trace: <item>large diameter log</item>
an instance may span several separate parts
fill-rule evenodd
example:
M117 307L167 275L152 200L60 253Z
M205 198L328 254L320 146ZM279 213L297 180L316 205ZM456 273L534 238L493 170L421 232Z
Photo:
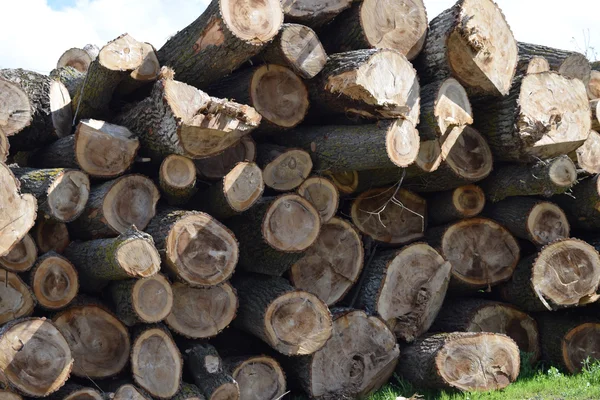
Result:
M160 74L161 66L156 54L155 49L150 43L142 43L142 63L121 81L115 91L117 98L128 95L145 86L157 80Z
M597 175L583 179L575 185L573 187L570 195L564 195L553 197L552 200L557 202L566 213L572 226L579 229L591 231L596 231L600 226L600 212L598 208L598 203L600 200L600 182Z
M500 291L504 300L513 304L526 311L544 311L583 305L596 301L598 297L597 293L600 282L600 257L594 247L578 239L562 239L545 246L539 253L523 259L517 267L511 280L502 286Z
M238 300L235 290L228 282L206 288L194 288L179 282L175 282L172 287L174 300L171 312L166 318L166 323L173 332L191 339L204 339L214 337L226 328L236 316L238 305Z
M127 128L102 121L92 119L80 121L75 130L75 134L64 137L37 153L34 161L35 165L45 168L56 168L60 167L80 169L92 177L102 179L115 178L123 174L132 166L140 146L139 141Z
M460 0L451 8L443 12L431 21L427 40L419 58L415 62L422 83L426 84L438 80L442 77L454 77L472 94L503 96L508 95L517 66L518 54L517 44L501 10L492 0Z
M431 329L432 332L488 332L504 334L513 339L519 347L521 352L530 354L530 360L533 364L540 358L540 348L538 328L536 322L532 317L509 304L476 298L460 298L447 301L441 309Z
M45 254L38 259L34 268L30 274L30 281L33 292L39 306L47 310L56 310L64 308L72 302L78 293L79 287L79 280L77 271L71 262L53 251Z
M71 223L70 227L77 237L81 239L91 239L116 236L125 232L130 229L132 225L143 231L154 216L156 211L156 205L160 196L159 191L153 182L148 178L142 175L133 174L123 176L96 186L92 186L88 202L83 213L78 219Z
M381 319L358 310L341 310L334 312L333 331L331 338L322 349L309 356L292 359L290 369L304 390L311 398L326 399L359 398L368 398L371 393L377 390L387 382L396 367L400 351L393 334Z
M174 277L192 286L201 287L213 286L228 280L233 273L238 261L239 252L237 240L231 231L209 215L204 213L170 209L165 209L152 219L146 230L153 237L156 247L160 252L164 267Z
M414 125L418 123L420 110L419 83L413 66L404 56L391 49L372 49L370 50L359 50L331 55L321 73L314 79L308 82L312 106L311 110L316 116L326 117L332 115L356 116L371 119L405 118Z
M0 102L2 106L0 110L0 128L10 139L12 150L32 150L50 143L61 137L68 135L71 131L71 98L65 86L47 76L21 69L1 69L0 74Z
M316 208L320 215L322 223L328 223L337 213L339 205L339 199L340 195L338 189L331 180L322 177L314 176L307 179L298 187L297 192L299 195L306 199Z
M581 80L587 88L590 81L592 68L590 63L586 56L581 53L557 49L540 45L518 42L519 60L529 61L535 57L542 57L547 60L551 70L555 71L567 77Z
M266 186L278 191L285 192L295 189L303 183L311 173L313 165L310 154L302 149L287 148L282 146L269 144L259 144L257 150L257 163L263 171L263 178Z
M440 254L427 244L418 243L405 247L400 252L390 251L377 254L365 268L364 281L356 297L356 306L372 314L379 315L399 339L410 342L428 331L443 303L451 276L451 264L444 259Z
M188 203L190 199L194 196L197 191L196 184L196 168L194 162L189 158L173 154L165 158L161 164L159 171L159 185L163 195L170 205L182 205Z
M28 232L34 225L37 213L37 200L32 194L21 194L19 188L20 185L18 180L11 171L4 163L0 162L0 256L5 256L25 237Z
M0 267L6 270L17 273L25 272L31 269L36 261L38 252L37 247L31 235L27 233L22 240L15 245L9 253L2 257L0 257Z
M236 70L245 62L259 53L266 43L270 42L278 32L283 22L283 13L280 1L272 0L256 3L239 0L213 0L200 17L169 39L157 53L160 64L172 67L180 80L196 87L203 88Z
M590 103L590 107L592 111L592 129L596 130L600 130L600 99L595 99L597 100L592 100Z
M578 167L582 169L586 172L593 175L600 173L600 134L595 131L591 131L589 137L581 147L576 150L576 159Z
M182 382L180 389L176 395L172 397L172 400L205 400L203 393L197 386L184 382Z
M320 28L331 21L339 14L351 6L352 0L283 0L282 5L286 22L295 22L316 29Z
M314 295L307 292L296 290L283 278L256 274L234 277L233 284L237 291L239 298L239 306L238 315L232 325L259 338L279 352L285 355L306 355L311 354L323 347L332 334L332 321L330 312L326 305Z
M61 222L70 222L78 218L83 212L88 200L90 193L90 184L89 177L84 173L80 171L60 168L54 169L44 169L20 168L17 166L11 166L11 170L19 180L22 193L29 193L36 197L38 204L38 211L49 217Z
M195 159L213 156L233 145L259 125L261 118L260 114L252 107L213 97L187 84L173 80L172 71L163 69L161 78L154 84L151 95L117 117L116 122L125 126L138 136L145 152L157 162L171 154L176 154Z
M367 170L372 169L398 167L406 167L413 163L417 157L419 149L419 135L413 124L407 120L398 120L380 121L376 124L349 126L336 125L322 126L304 126L273 138L278 144L294 147L299 147L309 151L313 160L313 168L317 171L330 171L334 172Z
M428 242L436 248L440 249L442 256L452 264L452 280L456 290L472 290L488 288L510 279L520 259L520 249L517 241L508 230L494 221L484 218L473 218L460 221L449 226L430 229L427 233Z
M26 396L35 397L43 397L51 394L60 388L68 379L74 362L69 344L65 338L52 322L43 318L26 318L7 323L0 328L0 368L3 380L9 387Z
M165 319L171 312L174 302L174 294L170 284L166 278L160 274L154 276L111 282L108 290L117 316L125 325L130 326L142 323L156 323Z
M203 159L195 160L194 161L198 175L209 180L217 180L222 178L234 168L239 162L254 162L256 159L256 142L248 135L243 137L238 143L226 149L221 153L215 156Z
M54 220L41 217L37 221L32 231L32 236L41 254L53 251L62 254L71 242L69 232L66 224Z
M520 370L520 360L519 349L514 341L506 335L483 332L471 333L458 332L436 334L420 339L408 347L403 348L398 365L397 372L401 377L418 387L437 389L447 389L454 388L465 391L486 391L503 389L516 380Z
M226 370L222 360L217 351L212 345L198 343L185 350L185 363L196 385L202 392L206 400L236 400L240 399L240 389L238 384Z
M238 384L240 392L240 400L264 399L265 400L278 400L287 393L286 388L286 377L284 371L276 360L267 356L255 356L253 357L235 357L225 358L223 361L225 368Z
M343 298L357 281L363 267L364 259L363 243L354 226L340 218L334 218L323 224L319 236L314 244L308 249L303 257L290 268L289 277L292 285L299 289L313 293L329 306L333 305Z
M543 246L556 240L570 237L570 227L567 217L562 209L555 204L533 198L523 197L511 197L492 205L485 211L487 216L506 227L514 236L523 239L528 240L538 246Z
M60 313L53 318L53 322L64 336L71 350L74 360L72 374L78 377L89 379L98 379L107 378L117 374L123 370L129 358L130 350L130 341L128 329L113 315L100 306L92 305L81 305L72 307Z
M16 274L8 271L0 270L0 298L3 300L0 308L0 325L4 324L15 319L32 315L36 302L30 287L22 281L20 277Z
M447 192L436 193L427 199L428 213L428 223L433 226L446 224L457 220L475 217L481 213L485 206L485 194L479 186L473 185L466 185Z
M154 398L169 399L179 391L183 370L183 362L181 354L169 332L166 328L156 326L143 329L138 332L132 346L131 359L131 366L134 381Z
M386 188L373 189L361 194L353 201L351 211L352 221L359 231L379 242L393 245L404 244L411 242L423 237L426 225L426 214L427 208L425 200L419 196L398 186Z

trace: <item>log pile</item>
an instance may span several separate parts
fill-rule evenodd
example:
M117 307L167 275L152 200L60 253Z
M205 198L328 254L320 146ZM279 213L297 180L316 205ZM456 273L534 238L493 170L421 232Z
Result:
M596 317L600 295L600 134L600 77L583 55L516 41L499 7L491 0L461 0L428 23L423 1L359 0L213 0L203 14L157 49L124 33L104 46L67 49L49 76L19 69L0 71L0 398L78 399L277 400L291 391L321 400L365 398L389 381L394 373L419 387L481 391L504 388L518 377L522 351L576 374L583 360L600 355L600 320Z

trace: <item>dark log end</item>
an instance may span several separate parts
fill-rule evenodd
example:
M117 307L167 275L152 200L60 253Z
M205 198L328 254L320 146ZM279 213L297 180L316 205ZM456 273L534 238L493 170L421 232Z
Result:
M476 130L469 126L453 128L442 140L442 156L448 166L458 177L471 182L476 182L481 180L488 176L491 172L493 167L493 159L491 150L483 136Z
M298 187L310 174L313 168L313 163L310 154L306 151L299 149L293 149L281 148L268 145L265 147L261 146L257 147L259 152L258 157L259 163L264 164L262 173L265 185L278 191L284 192L292 190Z
M33 230L33 237L41 254L42 253L46 253L52 251L62 254L70 243L71 241L67 227L65 223L60 222L41 217L38 220Z
M266 356L251 357L241 362L233 369L231 374L234 380L238 383L239 387L240 399L250 398L263 399L278 399L286 393L286 377L279 363L273 358Z
M256 158L256 144L250 136L244 136L239 143L228 148L223 152L213 157L198 160L194 160L196 167L197 173L204 178L214 180L221 179L228 173L240 162L254 162Z
M555 204L547 202L539 202L533 207L528 216L527 221L527 230L532 241L538 245L546 245L558 239L567 238L570 236L570 226L566 216L563 210Z

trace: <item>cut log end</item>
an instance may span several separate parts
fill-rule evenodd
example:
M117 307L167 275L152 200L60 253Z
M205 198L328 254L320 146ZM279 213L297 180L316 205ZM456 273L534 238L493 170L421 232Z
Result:
M89 197L90 191L90 182L88 177L85 173L75 170L66 170L58 175L48 189L47 202L49 209L49 214L61 222L70 222L77 218L83 213Z
M572 329L567 333L562 341L561 349L563 359L570 373L575 373L580 372L584 364L590 357L595 358L600 351L600 323L584 323Z
M154 323L164 320L171 312L174 301L174 294L171 285L164 276L157 274L157 275L137 280L133 287L132 294L132 305L138 318L145 323Z
M550 71L550 66L546 58L539 56L534 56L529 62L527 66L526 74L529 74L546 72Z
M490 174L493 168L493 158L491 150L487 143L486 139L476 130L470 126L454 127L442 144L442 157L450 168L457 176L469 181L474 182L482 180Z
M119 265L129 276L137 278L149 277L154 275L159 271L161 260L159 252L150 241L142 237L135 236L120 244L116 250L116 258Z
M465 218L470 218L480 214L485 206L485 194L481 188L475 185L468 185L454 189L452 198L453 206L457 211L461 215Z
M0 115L0 129L9 137L19 132L30 125L33 117L32 110L27 94L17 85L6 80L0 79L0 101L3 105L2 112Z
M27 234L20 242L18 242L8 254L0 258L0 267L12 272L21 273L30 270L33 266L37 258L37 247L31 235Z
M143 62L129 75L133 80L139 82L151 82L157 80L160 74L161 66L156 54L154 48L151 44L147 43L142 43L142 56Z
M15 319L32 315L36 302L29 287L16 274L6 271L0 271L0 297L2 300L2 304L0 308L0 325Z
M587 88L587 86L591 77L591 68L590 61L586 57L586 56L580 53L574 53L564 59L558 70L559 74L567 77L581 80Z
M109 43L101 49L98 55L98 60L102 66L112 71L133 71L141 65L144 59L144 52L143 43L137 41L128 34L124 34Z
M545 245L555 241L555 240L569 237L570 230L570 226L566 216L563 210L555 204L547 202L540 202L535 205L529 214L527 220L527 228L529 235L534 243L540 245Z
M435 101L434 112L440 131L442 135L446 133L451 126L458 126L469 125L473 123L473 114L470 102L464 87L454 78L447 78L443 83L438 91L437 96Z
M591 131L589 137L581 147L576 150L577 163L580 168L591 174L600 174L600 134L595 131Z
M74 299L78 292L79 288L79 283L77 271L73 265L65 258L51 253L41 257L32 273L32 288L35 296L40 306L47 309L54 310L64 308Z
M600 71L593 70L592 72L591 70L590 80L588 86L588 94L591 100L600 98Z
M442 148L439 140L429 140L420 142L419 152L415 161L415 166L420 170L419 173L429 173L434 172L440 167L443 160L442 153Z
M281 53L285 58L285 60L292 70L304 79L310 79L316 76L323 68L327 60L327 55L317 35L313 30L306 26L297 24L285 24L281 31L280 48Z
M68 67L72 67L81 72L85 72L88 70L89 66L93 60L91 56L85 50L78 48L71 48L63 53L59 59L57 63L57 68Z
M283 12L281 4L279 0L269 0L263 1L249 0L218 0L223 21L232 34L241 40L253 45L261 45L272 40L278 32L283 22ZM247 17L252 14L251 20Z
M173 154L164 159L160 167L160 177L163 182L170 187L182 189L194 185L196 181L196 171L195 164L189 158Z
M407 167L415 162L418 158L420 145L419 134L413 123L406 120L397 120L391 125L386 137L386 146L389 159L398 167Z
M213 157L194 161L196 168L198 174L208 179L215 180L223 178L228 173L240 162L248 161L249 162L254 162L256 158L256 144L250 136L244 136L239 143L230 147L220 154Z
M65 400L103 400L104 398L97 390L90 388L81 388L70 393L62 399Z
M65 223L60 222L44 218L40 218L35 225L33 232L33 237L39 249L40 253L46 253L52 251L62 254L65 250L71 241L67 227Z
M232 376L239 386L240 399L277 399L285 395L286 391L286 380L284 372L277 361L271 357L263 356L256 356L243 361L232 371Z
M292 190L298 187L310 174L313 167L313 163L310 154L306 151L299 149L285 149L281 154L264 166L263 175L265 185L273 189L284 192Z
M0 399L5 400L23 400L23 398L19 395L15 393L4 390L0 390ZM100 400L102 399L97 399Z
M113 400L149 400L146 396L140 392L140 390L131 384L125 384L118 388L114 393ZM202 398L198 400L203 400Z
M552 182L559 187L570 187L576 182L577 178L577 171L575 165L572 160L567 157L560 157L553 161L551 166L549 170L549 177Z
M339 172L326 172L326 174L331 180L340 193L345 194L351 194L355 192L359 184L359 173L356 171L341 171Z
M344 10L350 7L352 0L290 0L282 3L283 8L286 18L292 19L301 23L308 21L312 16L330 16L330 18L326 18L322 23L326 23L328 22Z
M310 177L298 188L298 194L309 201L316 208L320 215L322 223L325 223L331 220L337 212L339 204L339 192L333 182L325 178L317 177Z
M255 163L251 162L240 162L223 178L223 186L224 196L227 202L234 212L239 213L243 212L251 208L261 197L263 193L265 184L263 178L263 173Z

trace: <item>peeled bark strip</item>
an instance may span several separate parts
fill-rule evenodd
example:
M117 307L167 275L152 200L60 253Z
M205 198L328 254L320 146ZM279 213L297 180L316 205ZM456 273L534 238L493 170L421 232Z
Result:
M0 110L0 128L10 139L12 150L32 150L43 146L69 134L71 130L71 98L65 86L47 76L21 69L0 69L0 102L2 106Z
M123 174L132 166L140 146L139 141L131 131L124 127L97 120L83 120L78 125L74 135L70 135L60 139L36 154L35 165L46 168L55 168L60 167L80 169L92 177L102 179L115 178Z
M238 384L240 392L240 400L251 400L255 399L268 400L276 400L280 399L287 393L286 388L286 378L284 372L278 362L273 358L266 356L257 356L253 357L241 357L227 358L223 360L226 369Z
M586 56L580 53L562 50L557 49L540 45L518 42L519 58L529 61L534 57L542 57L547 60L551 70L555 71L567 77L581 80L587 88L590 81L592 68L590 63Z
M351 6L352 0L283 0L282 5L286 22L295 22L316 29L320 28L335 18L339 14Z
M153 276L136 279L132 279L112 282L108 290L117 316L125 325L130 326L142 323L156 323L165 319L171 312L174 301L174 295L170 284L164 276L158 274Z
M185 382L182 382L179 392L174 396L173 395L172 400L205 400L205 398L202 391L195 385L190 384Z
M332 114L363 117L369 119L382 119L405 118L414 125L418 123L420 110L419 83L413 66L404 56L391 49L373 49L369 50L359 50L331 55L322 71L315 79L308 82L312 106L311 110L318 116L327 116Z
M28 285L23 282L19 276L11 272L0 270L0 297L3 301L0 305L0 325L4 324L15 319L32 315L36 303L31 290Z
M124 96L133 93L138 89L157 80L159 77L161 66L156 54L155 49L150 43L142 43L142 63L121 81L116 90L117 96Z
M52 395L48 397L51 400L103 400L104 398L100 392L96 389L90 387L86 387L82 386L72 383L68 383Z
M216 218L221 219L229 218L249 210L262 196L264 189L263 173L259 167L253 162L240 162L218 182L214 184L208 189L197 196L199 202L207 213Z
M195 344L185 351L186 362L185 363L196 385L203 393L206 400L236 400L240 399L240 389L238 384L224 368L222 360L214 347L208 344Z
M308 91L303 81L291 70L279 65L267 64L234 73L208 88L207 91L225 98L230 98L240 103L252 106L262 117L260 130L277 130L295 127L303 121L307 113L309 106Z
M600 130L600 99L591 100L590 105L592 112L592 129L596 130Z
M41 217L37 221L32 231L32 236L41 254L53 251L62 254L71 242L69 232L65 223L64 223Z
M230 284L226 282L222 284L205 288L194 288L178 282L172 285L174 302L171 312L166 318L166 323L173 332L191 339L204 339L216 336L229 325L236 315L238 304L236 292Z
M65 252L66 257L76 266L81 276L82 287L87 290L101 289L111 281L154 276L160 269L160 256L150 235L140 231L133 227L116 238L98 239L85 242L72 242Z
M161 79L154 84L151 95L138 103L132 108L117 117L117 123L124 125L138 136L145 152L157 162L171 154L176 154L195 159L214 156L233 145L258 126L261 120L260 114L252 107L213 97L187 84L173 80L172 71L163 68Z
M416 64L422 83L426 84L444 78L453 76L472 94L504 96L509 93L518 62L518 53L517 44L501 10L492 0L460 0L451 8L443 12L431 21L425 45Z
M15 165L10 167L14 174L19 180L22 193L29 193L36 197L38 205L38 210L59 222L70 222L78 218L83 212L88 200L90 192L90 184L89 177L84 173L80 171L60 168L54 169L44 169L22 168Z
M251 2L240 0L213 0L200 17L170 38L157 54L160 64L172 67L180 80L196 87L203 88L236 70L245 62L259 53L266 43L270 42L278 32L283 22L282 7L279 0L269 0L261 2Z
M413 163L417 157L419 149L419 135L413 124L408 121L400 119L398 120L380 121L376 124L348 126L344 125L314 126L304 126L273 138L278 144L290 147L299 147L309 151L313 160L313 170L318 171L329 171L333 172L356 171L383 168L406 167Z
M70 48L63 53L59 59L57 63L57 68L71 67L82 73L86 72L92 62L96 57L92 57L90 53L83 49L77 48Z
M577 180L577 173L575 165L568 156L564 155L552 160L541 161L533 165L525 165L521 164L497 166L487 179L479 184L491 202L498 202L508 197L519 196L532 196L539 195L547 197L563 193L570 189Z
M509 304L475 298L463 298L447 301L442 307L431 329L432 332L488 332L504 334L514 340L519 347L520 351L531 355L530 361L534 363L540 358L540 349L538 329L536 322L532 317Z
M336 215L339 205L339 192L333 182L328 179L321 177L315 176L307 179L301 184L297 191L298 194L307 200L316 208L320 215L322 223L327 223Z
M228 173L240 162L254 162L256 158L256 144L249 134L243 137L237 144L226 149L221 153L215 156L194 161L198 175L206 179L213 180L217 180L222 178Z
M176 278L183 281L192 286L203 287L216 285L229 279L232 275L238 261L239 250L235 236L224 226L209 215L204 213L170 209L166 209L161 212L151 221L146 230L153 237L155 244L161 255L164 267Z
M39 306L48 310L56 310L64 308L71 303L78 293L79 287L78 272L70 261L54 252L50 252L45 254L38 259L35 266L30 275L30 280L32 289Z
M519 238L528 240L538 246L543 246L553 242L556 240L570 237L570 227L567 217L562 209L553 203L537 200L539 199L524 197L511 197L494 204L486 210L486 215L492 219L506 227L512 234Z
M472 333L462 333L458 332L437 334L426 337L403 349L398 365L397 373L412 384L418 387L437 389L449 389L454 388L464 391L486 391L503 389L516 380L520 370L520 360L519 349L512 339L504 335L484 332Z
M50 321L43 318L26 318L7 323L0 330L0 369L3 373L3 380L12 389L26 396L35 397L43 397L51 394L60 388L67 380L73 366L72 353L65 338Z
M570 195L557 196L553 198L567 214L571 225L576 228L591 231L595 231L600 228L600 212L597 205L600 201L600 182L597 175L583 179L574 186Z
M425 200L412 192L395 186L388 188L373 189L361 194L353 201L351 211L352 222L361 232L379 242L397 245L411 242L423 237L425 229L427 204Z
M19 273L25 272L31 269L36 261L38 252L37 247L31 235L27 233L22 240L15 245L9 253L2 257L0 257L0 266L1 268L12 272Z
M181 384L183 369L183 361L179 350L167 329L158 326L147 328L139 332L132 345L131 362L133 378L136 383L153 397L164 399L170 398L178 392Z
M233 283L239 295L239 306L238 315L232 324L237 328L243 330L259 338L284 355L306 355L311 354L323 347L332 334L332 321L330 312L326 305L315 296L307 292L295 290L284 278L276 277L270 277L257 274L245 276L235 276Z
M173 154L164 159L160 167L159 174L159 184L162 192L170 205L182 205L187 203L194 195L197 191L196 186L196 167L191 159L181 156Z
M156 205L160 196L158 189L150 179L142 175L130 174L92 187L88 202L82 215L69 225L80 239L91 239L107 237L113 237L126 232L133 226L143 231L156 213Z
M600 257L594 247L577 239L561 239L543 248L539 253L523 259L517 267L511 280L501 287L502 298L526 311L544 311L569 307L575 307L593 302L598 299L597 291L600 283Z
M5 256L26 236L28 231L32 228L35 222L37 211L37 201L35 197L29 194L21 194L19 188L20 185L18 180L11 171L4 163L0 162L0 256Z
M257 163L263 171L263 178L266 186L278 191L285 192L295 189L303 183L311 173L313 165L310 154L306 151L300 149L288 148L281 146L269 144L262 144L258 146Z
M299 289L313 293L329 306L333 305L342 299L357 281L363 267L364 259L363 242L353 225L339 218L333 218L328 222L323 224L319 236L314 244L308 249L303 257L291 267L289 277L292 285Z
M282 27L278 34L270 44L255 58L270 64L274 64L284 66L290 69L296 74L305 79L310 79L314 77L323 69L328 57L317 35L310 27L297 24L285 23ZM283 4L284 8L287 6Z
M459 187L451 191L437 193L428 198L427 202L428 208L428 220L430 225L443 225L458 220L475 217L481 213L485 206L485 194L479 186L473 185L469 185Z
M426 10L422 0L404 0L399 2L391 0L365 0L356 3L348 10L340 14L324 31L323 38L326 49L331 53L337 53L351 50L375 48L387 48L396 50L412 61L422 50L427 35L428 23Z
M400 352L395 337L382 320L358 310L340 310L334 313L333 333L331 338L322 349L307 357L293 358L291 369L303 389L311 398L324 399L367 398L387 382L396 368Z
M89 379L98 379L107 378L117 374L123 370L128 361L131 347L128 330L116 317L101 307L94 305L84 305L71 307L57 315L53 318L53 322L64 336L71 350L74 360L72 374L78 377Z
M595 131L591 131L589 137L581 147L576 150L576 157L578 166L586 172L593 175L600 173L600 134Z

